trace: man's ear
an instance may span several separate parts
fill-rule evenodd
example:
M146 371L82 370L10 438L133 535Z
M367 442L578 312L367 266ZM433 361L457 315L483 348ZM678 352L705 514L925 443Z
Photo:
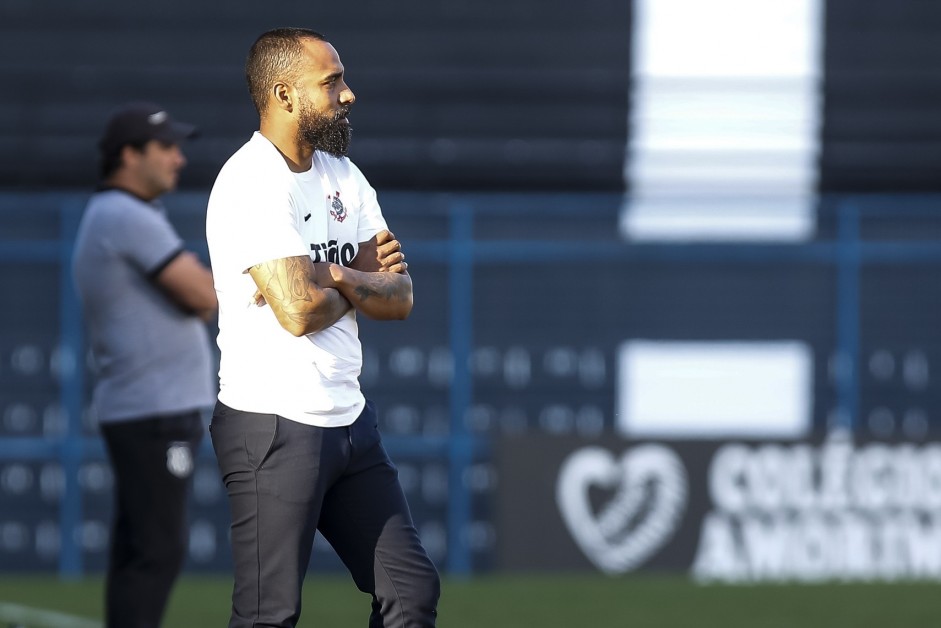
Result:
M125 167L134 167L142 159L143 151L138 149L133 146L128 144L123 146L121 150L121 165Z
M293 112L295 105L295 91L293 87L283 82L276 82L272 88L272 96L278 108L287 112Z

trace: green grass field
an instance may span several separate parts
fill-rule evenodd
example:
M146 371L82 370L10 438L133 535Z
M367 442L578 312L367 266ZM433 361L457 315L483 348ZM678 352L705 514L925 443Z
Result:
M941 627L941 592L937 584L923 583L855 585L822 585L700 586L683 578L661 577L606 578L599 576L486 576L466 580L446 579L439 609L439 626L443 628L935 628ZM0 577L0 613L5 604L68 614L89 619L100 619L101 579L89 579L76 582L60 582L52 578ZM358 592L348 578L309 577L305 587L301 626L312 628L365 628L369 608L368 597ZM219 628L227 625L230 585L227 579L188 576L178 582L164 626L171 628ZM16 622L0 614L0 628L23 625L31 628L53 624Z

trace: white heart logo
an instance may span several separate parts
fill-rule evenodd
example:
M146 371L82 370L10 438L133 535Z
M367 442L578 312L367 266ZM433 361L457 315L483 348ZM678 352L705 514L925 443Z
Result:
M597 447L587 447L572 453L562 465L556 488L556 498L565 523L576 542L589 559L602 571L612 574L624 573L636 567L664 545L674 535L685 509L688 490L684 464L673 451L660 445L642 445L626 452L617 461L607 450ZM589 494L592 485L615 493L595 514Z

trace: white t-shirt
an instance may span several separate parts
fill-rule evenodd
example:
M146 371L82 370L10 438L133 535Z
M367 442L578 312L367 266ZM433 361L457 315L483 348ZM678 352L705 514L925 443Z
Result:
M224 164L211 191L207 215L207 239L219 307L220 401L236 410L274 414L302 423L324 427L347 426L357 419L365 402L358 383L363 358L353 309L327 329L297 338L280 326L270 306L257 307L251 301L257 286L246 270L259 263L306 254L315 262L331 261L347 266L358 251L358 246L386 228L374 191L357 167L348 158L338 158L316 151L310 171L294 174L273 144L258 132Z

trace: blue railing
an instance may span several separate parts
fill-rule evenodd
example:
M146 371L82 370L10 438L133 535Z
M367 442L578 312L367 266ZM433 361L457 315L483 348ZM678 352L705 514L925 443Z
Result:
M859 233L862 219L871 216L891 217L899 212L920 212L941 219L941 197L847 197L827 200L837 216L836 238L825 241L755 244L627 244L615 237L579 241L568 239L475 239L475 223L486 216L505 215L544 217L549 214L579 216L593 214L615 218L620 199L611 195L476 195L441 197L385 194L386 207L394 206L402 213L435 210L447 225L440 238L409 242L409 262L430 262L448 265L448 328L454 368L450 397L450 434L446 437L390 437L386 439L391 454L448 459L449 469L447 572L464 576L472 571L471 552L462 534L471 518L471 496L462 479L476 455L487 454L488 442L469 432L463 419L475 396L469 364L472 349L474 268L480 265L549 262L562 259L627 264L635 262L735 262L751 264L782 263L818 264L836 269L837 291L835 321L838 357L842 365L837 378L838 411L843 427L854 428L859 405L860 303L860 270L867 264L941 263L941 241L865 241ZM69 377L60 378L60 400L68 418L63 435L56 438L28 437L0 437L0 459L54 459L62 463L66 484L59 514L61 531L74 530L83 517L78 472L82 460L102 457L101 439L83 436L82 418L85 384L81 358L85 350L78 301L72 287L69 262L78 221L86 197L80 194L36 195L25 194L0 194L0 212L27 211L38 202L57 207L59 228L57 236L19 240L0 232L0 263L51 264L59 267L59 347L77 362ZM82 552L72 535L63 533L59 565L60 576L74 577L83 573ZM206 201L203 194L177 194L174 200L181 205L200 206ZM206 245L194 242L197 249Z

